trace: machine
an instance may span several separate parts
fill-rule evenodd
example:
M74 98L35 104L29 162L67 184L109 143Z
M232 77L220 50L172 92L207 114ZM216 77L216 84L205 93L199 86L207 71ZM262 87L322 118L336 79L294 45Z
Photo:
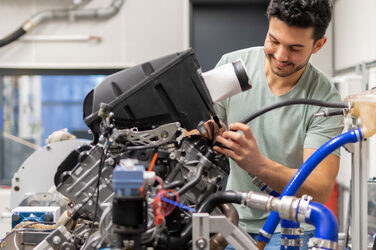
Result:
M13 212L13 230L1 241L0 249L210 249L223 249L229 242L238 249L263 249L262 244L258 244L237 226L237 213L231 203L238 203L248 207L277 212L277 217L288 221L305 222L315 225L318 232L310 244L313 249L336 249L337 223L333 214L321 205L314 202L307 196L298 199L293 196L301 183L294 183L278 199L279 193L264 194L221 191L224 179L230 174L226 157L213 150L213 142L205 136L204 122L211 119L221 126L213 108L213 102L252 88L242 61L237 61L203 74L192 50L188 50L151 61L119 72L108 77L87 95L84 102L84 120L94 136L93 142L79 146L68 155L57 168L54 178L55 192L43 194L34 194L21 204ZM309 161L295 179L302 182L321 158L345 143L362 140L362 130L348 134L342 143L331 143L314 159ZM285 249L294 249L299 246L299 230L286 230ZM334 104L299 100L299 103L333 107L350 112L352 108L348 103ZM294 103L286 103L270 107L245 119L248 121L269 110ZM375 132L370 124L364 132L368 136ZM355 105L360 116L364 115L362 105ZM258 179L253 179L264 190L269 190ZM197 128L196 134L186 132ZM270 225L267 230L275 231ZM329 115L343 114L335 112ZM263 236L269 235L265 230Z

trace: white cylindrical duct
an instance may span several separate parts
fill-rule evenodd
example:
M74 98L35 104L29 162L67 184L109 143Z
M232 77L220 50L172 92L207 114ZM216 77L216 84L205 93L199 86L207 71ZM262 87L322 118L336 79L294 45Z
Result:
M240 58L234 62L225 64L210 71L202 73L202 76L212 98L213 102L217 102L251 88L251 82L248 76L244 63Z

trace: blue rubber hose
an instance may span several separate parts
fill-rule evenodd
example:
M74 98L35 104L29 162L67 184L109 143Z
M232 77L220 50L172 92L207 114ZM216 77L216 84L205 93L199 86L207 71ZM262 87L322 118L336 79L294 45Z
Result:
M280 198L284 196L294 196L308 176L319 163L326 157L331 153L340 147L348 143L353 143L363 140L360 128L355 130L351 130L336 137L332 139L326 143L314 152L301 166L287 185L281 195ZM280 220L278 213L273 211L269 216L262 229L258 239L260 241L268 243L271 240L265 235L272 235L274 232Z
M309 218L306 218L306 222L315 226L315 238L337 242L338 240L338 227L337 220L334 214L330 210L330 209L319 203L310 201L308 208L310 210L310 214Z

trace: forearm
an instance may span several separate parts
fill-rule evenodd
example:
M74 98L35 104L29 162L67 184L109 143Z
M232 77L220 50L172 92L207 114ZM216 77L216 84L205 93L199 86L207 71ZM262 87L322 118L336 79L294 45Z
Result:
M285 166L281 164L264 157L263 161L257 172L252 174L256 176L265 183L271 188L281 194L286 186L296 173L298 169L292 169ZM334 182L327 177L322 175L319 171L313 171L304 182L302 186L300 187L296 196L300 197L304 194L307 194L313 197L314 200L321 203L325 203L328 199L330 195Z

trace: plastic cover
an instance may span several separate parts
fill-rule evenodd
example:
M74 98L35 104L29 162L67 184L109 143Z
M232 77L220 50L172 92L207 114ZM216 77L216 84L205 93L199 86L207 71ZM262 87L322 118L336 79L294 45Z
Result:
M107 77L88 94L85 98L83 107L84 121L96 136L99 134L99 126L102 119L97 115L101 102L111 105L114 115L116 128L131 128L136 127L140 130L150 129L164 124L177 121L180 122L185 129L190 130L196 128L200 121L205 121L210 119L210 114L215 115L212 100L199 72L200 67L192 49L179 53L171 54L121 71Z

